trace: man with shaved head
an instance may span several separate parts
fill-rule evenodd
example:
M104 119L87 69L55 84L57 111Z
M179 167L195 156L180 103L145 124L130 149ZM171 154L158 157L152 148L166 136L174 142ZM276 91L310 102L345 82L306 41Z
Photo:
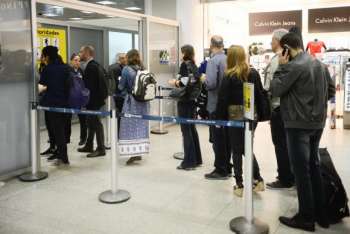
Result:
M211 43L210 47L211 53L211 58L208 62L207 66L205 84L208 91L208 96L207 109L209 113L209 117L214 120L217 119L216 114L216 109L218 97L218 92L223 79L226 68L226 63L227 58L224 52L224 39L220 36L216 35L211 38ZM213 145L213 148L215 156L214 171L210 173L205 175L205 179L218 180L228 179L232 172L232 167L230 164L230 155L229 146L227 142L226 143L227 135L226 137L227 129L223 127L210 126L210 141Z

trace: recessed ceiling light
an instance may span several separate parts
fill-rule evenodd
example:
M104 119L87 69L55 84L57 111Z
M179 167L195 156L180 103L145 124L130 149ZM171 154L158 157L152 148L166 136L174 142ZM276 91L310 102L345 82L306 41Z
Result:
M55 17L59 16L59 15L52 13L46 13L42 14L43 16L50 17Z
M75 17L71 18L68 19L72 20L79 20L83 19L78 17Z
M116 3L116 2L104 0L105 1L100 1L96 2L96 3L104 5L115 5Z
M81 11L82 13L87 14L93 14L95 12L87 11Z
M137 7L127 7L123 9L134 11L136 11L143 10L141 8Z

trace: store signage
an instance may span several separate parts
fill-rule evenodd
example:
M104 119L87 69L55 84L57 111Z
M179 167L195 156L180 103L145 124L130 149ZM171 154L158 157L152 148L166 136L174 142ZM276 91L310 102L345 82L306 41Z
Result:
M252 35L264 35L271 34L275 30L280 28L284 28L288 30L291 28L296 26L302 29L302 13L301 9L296 11L289 11L269 12L249 13L249 33L252 37Z
M313 9L309 9L309 20L308 27L309 33L330 32L341 32L350 31L350 7L338 7L336 8L325 8Z
M243 86L244 105L244 117L250 120L254 120L255 119L254 106L255 106L254 101L254 84L253 84L246 82L245 82Z
M67 53L66 32L64 29L46 28L42 27L37 29L37 45L38 43L37 59L40 60L41 54L42 49L47 46L51 45L57 47L62 58L65 63L67 62Z

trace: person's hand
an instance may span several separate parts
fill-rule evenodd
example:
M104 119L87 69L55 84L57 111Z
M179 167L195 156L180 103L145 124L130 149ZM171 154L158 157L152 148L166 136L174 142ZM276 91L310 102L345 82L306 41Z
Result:
M174 79L172 79L168 81L168 84L172 86L176 86L176 81L178 80Z
M200 77L200 81L203 83L204 83L206 79L206 75L204 74Z
M285 55L281 54L283 53L281 52L278 54L279 58L279 64L281 65L289 63L289 58L290 58L289 54L289 50L286 50Z
M38 85L38 90L39 94L47 90L47 86L46 86L39 84Z

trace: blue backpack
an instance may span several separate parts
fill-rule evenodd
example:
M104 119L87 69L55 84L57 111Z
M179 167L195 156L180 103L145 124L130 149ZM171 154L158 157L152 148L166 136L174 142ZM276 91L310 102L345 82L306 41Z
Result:
M73 75L71 75L71 86L69 92L69 97L68 104L70 108L79 109L83 108L84 107L89 103L90 95L90 91L86 88L83 80L79 77L77 77Z

